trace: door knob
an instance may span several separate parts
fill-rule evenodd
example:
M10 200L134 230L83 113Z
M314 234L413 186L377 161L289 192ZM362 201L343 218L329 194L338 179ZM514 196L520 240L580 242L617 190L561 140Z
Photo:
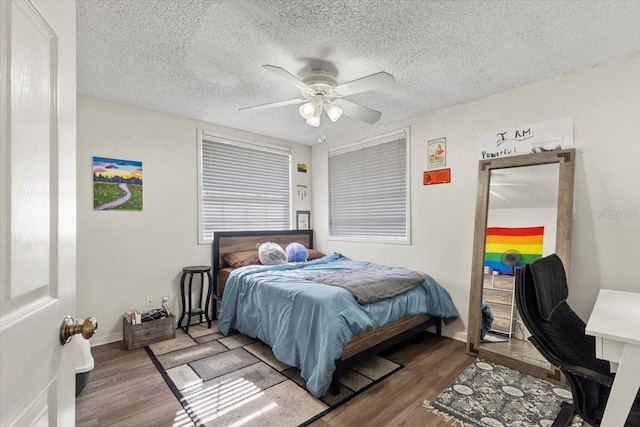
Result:
M63 346L70 342L73 336L73 335L81 333L84 338L87 339L91 338L95 333L98 328L98 321L93 317L86 318L82 324L76 323L71 316L65 316L65 317L60 328L60 341Z

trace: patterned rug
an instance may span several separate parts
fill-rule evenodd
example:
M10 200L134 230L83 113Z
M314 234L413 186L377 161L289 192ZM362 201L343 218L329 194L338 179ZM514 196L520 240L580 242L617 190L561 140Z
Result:
M275 359L269 347L256 340L241 334L224 337L213 323L211 330L204 324L190 326L188 335L178 328L175 339L150 345L147 350L154 363L190 417L190 422L181 421L178 425L214 426L218 427L242 425L271 426L283 427L307 425L376 383L402 368L399 364L377 356L369 358L345 373L341 379L340 393L335 397L329 393L319 400L306 391L298 369L284 364Z
M467 426L498 427L521 427L530 426L547 427L551 426L560 409L562 401L571 402L571 393L568 389L485 360L477 359L464 371L432 402L424 401L423 406L456 425ZM582 426L582 420L576 415L570 425L574 427Z

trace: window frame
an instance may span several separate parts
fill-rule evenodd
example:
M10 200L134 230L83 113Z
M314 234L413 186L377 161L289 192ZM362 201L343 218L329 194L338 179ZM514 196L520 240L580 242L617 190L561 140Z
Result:
M406 127L368 138L332 148L327 151L327 181L328 186L327 199L327 240L334 241L357 242L411 245L411 160L410 127ZM331 235L331 204L330 202L331 186L329 174L329 160L332 155L345 153L397 140L403 134L405 138L405 202L406 224L406 235L403 237L393 237L373 236L369 238L361 236L335 236Z
M197 229L199 245L208 245L213 243L213 235L215 231L211 233L211 239L204 238L203 207L203 138L208 137L213 139L222 140L230 144L243 145L249 147L260 147L272 151L279 151L288 154L289 158L288 177L289 175L289 207L288 211L289 223L289 227L291 230L293 218L293 200L292 187L293 181L292 176L293 148L282 145L277 145L255 140L251 141L236 137L230 137L221 133L208 131L201 129L197 129L197 157L198 165L197 169L198 193L198 225ZM228 230L217 230L220 231L230 231Z

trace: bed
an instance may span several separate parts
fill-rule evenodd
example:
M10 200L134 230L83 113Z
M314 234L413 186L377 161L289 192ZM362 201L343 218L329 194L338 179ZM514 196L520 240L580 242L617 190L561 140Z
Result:
M230 271L226 261L227 255L245 251L255 251L256 244L271 241L284 247L289 243L298 242L309 248L313 248L313 231L282 231L234 232L217 232L213 244L213 273L216 299L221 302L218 316L218 329L226 335L235 330L260 340L271 347L276 358L289 365L298 367L309 391L316 397L322 397L330 387L332 394L339 393L339 377L350 365L390 347L430 327L434 327L437 334L441 335L441 321L447 323L457 318L458 314L447 292L429 276L422 273L425 282L402 294L370 304L358 304L352 294L342 288L310 280L328 272L359 268L363 263L353 261L337 253L332 254L302 263L291 263L273 266L247 265Z

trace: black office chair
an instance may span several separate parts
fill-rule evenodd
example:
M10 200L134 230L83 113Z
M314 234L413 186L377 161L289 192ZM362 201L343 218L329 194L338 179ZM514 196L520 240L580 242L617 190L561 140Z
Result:
M595 355L595 338L585 334L585 324L573 311L567 303L568 291L564 267L559 257L554 254L533 262L518 270L515 283L517 307L526 326L532 335L529 339L546 359L552 364L559 367L566 377L572 392L573 405L563 402L562 408L553 426L567 426L575 412L588 423L594 426L600 425L614 378L610 371L609 362L597 359ZM637 395L625 426L640 426L640 399Z

